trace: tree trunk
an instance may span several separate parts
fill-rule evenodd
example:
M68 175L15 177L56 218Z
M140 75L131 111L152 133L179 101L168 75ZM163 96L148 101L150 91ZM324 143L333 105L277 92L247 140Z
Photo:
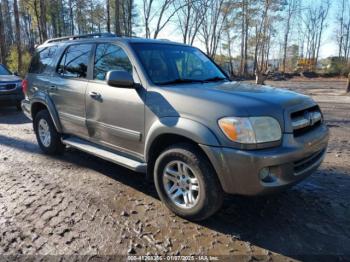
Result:
M6 62L6 46L4 30L4 24L2 12L2 5L0 1L0 63L5 64Z
M245 36L244 53L243 70L243 74L246 75L247 75L247 68L248 50L248 41L249 23L248 6L248 1L246 1L245 4Z
M63 35L64 29L64 22L63 7L63 3L62 1L64 0L59 0L58 3L59 8L58 6L58 8L59 12L57 21L58 25L57 23L58 36L61 37Z
M256 84L259 85L265 85L265 81L267 77L264 75L262 71L258 70L255 71L256 79Z
M13 4L15 19L15 25L16 31L15 29L16 37L16 42L18 57L18 66L17 70L18 72L22 72L22 55L21 44L20 27L19 15L18 8L17 0L14 0Z
M3 11L2 13L3 17L4 29L4 33L6 36L6 47L8 48L14 41L13 36L12 23L11 16L11 12L8 0L4 0L2 1L3 5Z
M128 15L128 36L130 36L131 38L132 34L132 24L133 8L133 0L129 0Z
M42 30L40 21L40 17L38 9L38 5L37 0L34 0L34 10L35 18L37 23L38 31L40 39L40 42L43 42L42 35Z
M40 20L42 31L41 29L42 37L42 41L46 41L48 37L47 34L47 28L46 21L47 23L46 16L46 7L45 0L40 0Z
M242 3L242 15L241 22L242 20L241 27L241 48L240 69L240 75L243 76L244 72L244 53L245 47L244 49L245 39L245 18L244 20L245 14L245 0L243 0Z
M106 0L106 4L107 8L106 6L107 12L107 32L111 33L109 32L111 32L110 25L110 0Z
M115 0L115 31L116 35L120 36L121 35L120 20L120 0Z
M70 26L70 30L69 34L74 35L74 21L73 6L72 0L69 0L69 12Z
M348 75L347 87L347 91L346 89L347 93L350 93L350 72Z

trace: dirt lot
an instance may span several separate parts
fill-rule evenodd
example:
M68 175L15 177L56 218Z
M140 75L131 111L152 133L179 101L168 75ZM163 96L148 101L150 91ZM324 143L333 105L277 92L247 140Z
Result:
M70 149L63 156L55 158L43 155L38 148L32 129L32 125L22 114L11 108L0 108L0 254L10 255L33 254L50 255L85 255L89 258L94 256L135 254L140 255L153 254L194 255L198 254L213 255L229 255L221 258L231 259L232 257L247 260L279 260L283 259L324 260L345 260L350 258L350 96L344 96L345 80L329 79L306 80L299 79L291 81L269 82L271 85L282 86L313 96L320 104L331 132L330 143L326 158L319 171L300 184L282 194L260 198L226 197L223 209L216 215L203 223L191 223L173 215L161 204L152 185L145 181L144 176L78 151Z

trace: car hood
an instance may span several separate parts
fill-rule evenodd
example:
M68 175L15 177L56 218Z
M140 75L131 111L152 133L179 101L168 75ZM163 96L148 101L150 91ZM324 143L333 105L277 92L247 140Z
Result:
M316 103L310 97L287 90L272 87L240 82L222 82L220 83L192 84L190 85L179 85L168 87L157 88L156 91L150 92L148 105L151 109L158 117L178 115L206 123L210 122L212 124L222 117L235 116L241 117L258 116L270 116L275 117L280 123L284 127L284 115L285 109L295 107L293 106L304 104L311 105Z
M0 75L0 83L3 82L16 82L21 81L21 78L15 75Z
M302 94L291 91L284 89L277 88L269 86L258 85L249 83L235 82L226 82L219 85L212 86L207 88L215 92L220 96L224 95L225 96L229 95L233 99L246 99L253 100L264 104L273 105L283 108L291 107L298 104L305 102L305 100L311 100L311 98Z

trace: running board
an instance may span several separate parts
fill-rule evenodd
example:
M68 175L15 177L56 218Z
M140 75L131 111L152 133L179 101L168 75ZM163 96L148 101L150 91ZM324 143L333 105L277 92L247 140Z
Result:
M63 144L80 150L114 163L122 166L137 172L146 173L147 168L147 164L142 162L137 161L110 151L102 148L98 145L92 143L75 137L70 137L68 138L62 139Z

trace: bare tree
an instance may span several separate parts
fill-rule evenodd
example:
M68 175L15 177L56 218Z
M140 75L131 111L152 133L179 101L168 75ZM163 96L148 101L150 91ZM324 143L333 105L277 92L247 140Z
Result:
M310 6L306 11L305 18L303 18L304 23L306 30L306 53L305 57L311 61L312 61L312 70L316 65L318 60L321 43L324 29L326 25L325 23L327 18L330 6L330 2L328 0L323 2L318 6Z
M120 18L120 0L115 0L115 32L117 36L121 35Z
M129 0L127 1L128 9L128 13L127 26L126 26L128 30L128 34L126 35L131 36L132 36L133 32L133 27L132 29L133 22L132 24L133 14L134 16L133 11L134 4L133 0Z
M13 31L11 15L11 8L8 0L2 0L2 5L3 5L2 9L2 13L4 26L4 33L6 37L5 39L6 45L7 48L11 47L10 46L14 41L13 35Z
M156 27L154 31L153 38L155 39L157 38L159 34L175 15L182 7L186 6L186 4L184 4L180 6L175 8L170 12L166 13L167 10L170 9L173 4L175 0L164 0L161 5L160 10L158 13L156 25Z
M251 0L242 0L240 4L241 12L241 39L240 60L240 75L246 75L247 73L247 69L248 49L248 39L250 18L251 14L249 8Z
M107 20L107 32L111 33L109 32L111 32L111 28L110 24L111 26L110 17L110 0L106 0L106 4Z
M151 18L151 14L153 2L153 0L143 0L143 14L145 30L146 34L146 38L150 38L151 37L150 26Z
M214 58L216 54L219 43L221 39L226 19L231 11L231 5L227 3L223 0L209 0L209 7L207 11L207 15L204 18L201 27L200 33L202 37L202 41L205 43L206 52L209 57Z
M154 20L155 27L153 31L153 38L156 39L160 33L171 20L180 9L183 8L186 4L173 8L175 0L165 0L159 1L156 7L153 0L143 0L143 13L144 25L146 34L146 38L151 38L151 24Z
M287 3L287 8L285 14L286 15L285 20L285 27L283 43L283 49L282 68L282 73L284 73L286 69L286 65L287 49L289 40L289 36L291 28L292 22L292 18L295 17L295 14L297 10L298 4L298 0L288 0Z
M2 4L0 1L0 63L5 64L6 56L6 42L4 32L4 25L2 8Z
M70 26L69 24L70 30L70 34L73 35L74 35L74 13L73 8L74 8L73 4L73 0L69 0L68 3L69 12L69 16Z
M22 72L22 55L21 44L20 25L18 7L17 0L14 0L13 4L15 19L15 25L16 31L15 29L16 35L16 42L17 50L18 66L17 70L18 72Z
M187 0L181 1L179 0L174 2L175 9L179 9L177 13L177 22L182 33L183 43L193 45L195 39L202 24L208 9L208 0Z
M345 0L342 0L341 3L340 8L341 14L339 18L339 48L338 46L339 51L338 56L341 57L342 53L343 44L344 34L344 18L345 4Z
M350 28L350 4L348 1L342 0L343 1L339 2L340 16L335 19L338 23L338 27L336 32L336 36L338 45L338 55L342 60L345 63L349 58L349 48L350 42L349 44L350 34L349 36Z
M48 40L47 39L48 37L47 32L47 28L46 11L46 5L45 0L40 0L40 16L39 21L41 25L41 37L42 41Z
M267 69L271 38L273 21L273 16L274 12L278 7L278 1L270 0L265 0L263 4L262 9L261 15L256 28L256 52L255 59L256 59L255 63L256 67L255 70L256 80L256 84L264 84L266 77L264 74Z

